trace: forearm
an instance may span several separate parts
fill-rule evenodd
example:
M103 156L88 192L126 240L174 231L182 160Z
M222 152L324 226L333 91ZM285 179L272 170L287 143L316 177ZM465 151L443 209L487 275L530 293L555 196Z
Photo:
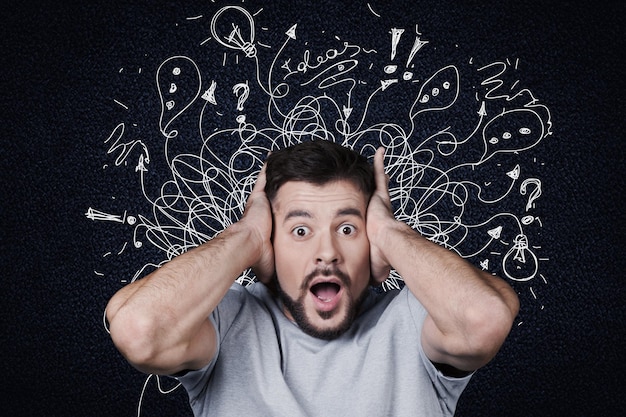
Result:
M517 296L510 286L503 280L478 269L454 253L445 248L427 240L404 223L396 220L393 214L387 184L388 180L384 172L384 149L378 148L374 160L376 191L370 200L368 208L367 232L371 247L370 258L373 279L379 281L387 277L390 266L401 275L409 289L425 308L428 314L424 323L421 336L425 352L431 361L450 365L462 370L474 370L488 362L496 353L508 334L519 307Z
M210 241L172 260L154 272L120 290L111 300L107 308L107 315L110 325L111 337L122 353L135 365L151 363L167 368L170 363L175 366L177 362L197 355L189 351L197 338L207 337L211 339L211 335L207 335L207 318L223 297L236 278L256 261L259 249L246 228L235 224Z
M451 251L424 238L404 223L395 221L387 228L383 252L390 264L403 278L409 289L424 306L428 313L426 325L430 332L427 337L436 332L437 343L431 345L442 349L441 356L457 355L470 364L474 359L469 357L475 354L475 363L480 366L495 354L508 333L518 310L517 296L509 285L501 279L475 267ZM436 358L439 352L432 352Z

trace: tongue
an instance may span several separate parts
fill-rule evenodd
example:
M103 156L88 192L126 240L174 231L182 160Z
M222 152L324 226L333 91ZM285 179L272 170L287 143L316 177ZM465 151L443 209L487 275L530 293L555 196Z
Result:
M317 297L323 301L327 301L333 298L338 292L338 287L336 284L328 283L321 283L314 286L312 290Z

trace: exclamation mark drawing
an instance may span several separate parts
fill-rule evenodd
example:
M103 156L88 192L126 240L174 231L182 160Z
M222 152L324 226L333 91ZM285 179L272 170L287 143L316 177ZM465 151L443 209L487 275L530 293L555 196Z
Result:
M401 37L404 32L404 29L392 28L390 34L391 32L392 37L391 46L391 60L392 62L395 58L397 51L397 46L399 43ZM397 66L393 65L392 64L393 70L397 69Z
M421 40L420 37L421 34L418 29L418 27L416 24L416 36L411 50L408 57L406 64L406 70L403 75L403 80L411 80L413 77L413 72L408 68L413 68L415 64L410 64L417 53L422 47L428 43L428 41Z
M397 47L400 41L401 37L404 32L404 29L392 28L390 33L391 35L391 61L394 61L397 51ZM397 78L393 79L381 80L381 86L383 91L391 85L398 82ZM390 64L384 67L384 72L389 75L394 74L397 70L397 64Z

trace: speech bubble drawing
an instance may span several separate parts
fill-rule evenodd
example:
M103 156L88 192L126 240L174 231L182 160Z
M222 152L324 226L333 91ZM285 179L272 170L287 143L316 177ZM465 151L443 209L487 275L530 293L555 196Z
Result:
M505 111L492 118L485 126L482 131L482 137L485 147L483 155L478 163L481 163L489 159L494 155L500 153L508 153L517 152L532 148L544 137L545 131L544 125L538 113L529 108L523 108Z

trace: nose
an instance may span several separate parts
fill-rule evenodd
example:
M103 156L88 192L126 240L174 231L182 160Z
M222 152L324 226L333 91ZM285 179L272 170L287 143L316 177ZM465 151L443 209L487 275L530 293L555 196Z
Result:
M318 234L318 246L315 258L316 265L324 266L340 262L340 253L336 239L336 234L331 231Z

